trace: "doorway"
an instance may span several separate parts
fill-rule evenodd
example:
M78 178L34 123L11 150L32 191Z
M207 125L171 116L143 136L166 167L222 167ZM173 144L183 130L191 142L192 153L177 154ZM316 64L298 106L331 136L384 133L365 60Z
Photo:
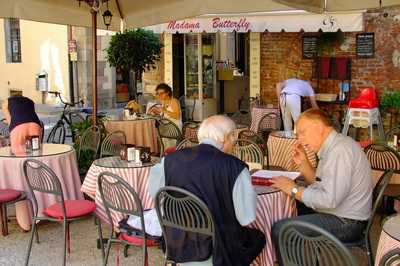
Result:
M173 40L172 38L173 46L172 48L173 52L173 96L178 99L185 95L184 80L184 35L182 34L177 33L172 35Z

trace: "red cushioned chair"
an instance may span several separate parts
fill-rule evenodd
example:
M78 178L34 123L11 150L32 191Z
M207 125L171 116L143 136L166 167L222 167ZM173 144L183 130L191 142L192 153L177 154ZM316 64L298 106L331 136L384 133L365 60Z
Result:
M376 92L377 91L373 88L364 88L358 97L349 101L349 108L357 108L368 109L377 108L379 105L379 101Z
M0 189L0 219L1 223L2 235L4 236L8 235L8 226L7 209L7 205L13 204L19 201L25 200L26 199L26 195L24 192L12 189Z
M140 198L131 185L130 185L120 177L114 174L107 172L102 172L98 178L98 187L107 216L110 227L110 233L107 244L107 250L105 254L104 265L107 265L109 255L111 246L114 243L124 244L125 246L124 254L127 254L126 248L129 246L143 246L143 265L148 266L148 258L147 247L158 245L159 243L146 237L145 230L145 224L142 204ZM141 236L130 236L124 233L116 234L115 230L118 226L112 218L111 211L126 215L132 215L140 217L142 227ZM103 239L101 227L101 222L98 223L99 231L99 238ZM101 241L100 240L102 252L104 257L104 249ZM119 251L117 254L117 266L119 263Z
M69 237L69 223L75 220L81 219L92 215L96 208L95 203L87 200L64 200L63 192L61 184L55 173L46 165L40 161L32 159L28 159L24 162L23 167L25 178L32 196L32 201L30 201L33 215L32 219L33 221L28 251L24 265L28 265L34 236L36 233L36 242L39 243L37 228L37 222L43 220L59 222L63 222L64 241L63 266L66 262L66 258L67 244L68 242L68 253L70 252ZM44 216L38 216L38 205L34 191L55 195L59 201L43 210Z

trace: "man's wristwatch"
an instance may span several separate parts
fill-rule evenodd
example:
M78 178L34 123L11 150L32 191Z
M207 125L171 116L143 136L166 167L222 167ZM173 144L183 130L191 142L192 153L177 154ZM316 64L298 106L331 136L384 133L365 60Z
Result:
M291 197L294 198L295 198L295 197L298 192L298 187L296 184L291 190Z

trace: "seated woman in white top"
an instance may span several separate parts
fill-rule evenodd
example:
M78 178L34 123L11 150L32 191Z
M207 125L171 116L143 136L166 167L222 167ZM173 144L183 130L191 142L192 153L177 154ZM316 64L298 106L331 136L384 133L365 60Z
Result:
M178 100L172 96L172 90L170 86L164 83L160 83L156 88L156 95L162 104L161 107L156 107L152 108L150 112L153 114L163 114L164 117L172 121L172 122L176 124L179 129L182 129L182 121L180 105Z

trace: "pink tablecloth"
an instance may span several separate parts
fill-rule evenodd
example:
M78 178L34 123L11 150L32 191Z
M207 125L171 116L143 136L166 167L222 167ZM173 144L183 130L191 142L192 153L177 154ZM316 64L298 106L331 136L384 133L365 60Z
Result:
M65 200L72 199L83 199L83 195L80 191L81 184L77 164L75 150L71 149L70 151L56 155L39 157L34 157L34 159L40 160L51 168L55 172L61 183ZM23 163L26 158L6 157L0 157L0 188L2 189L9 188L24 191L29 191L23 172ZM36 197L38 202L39 215L43 209L57 202L55 197L48 194L40 193L36 193ZM22 220L22 217L30 217L26 207L18 208L22 205L26 205L26 202L16 203L17 208L16 213L18 222L22 228L28 230L30 221ZM53 145L61 145L59 144L50 144Z
M265 234L266 240L266 244L264 248L260 254L252 264L252 265L269 266L273 266L276 259L275 248L271 238L271 229L274 223L282 219L291 217L296 216L297 213L295 201L281 191L257 196L257 206L256 221L251 224L250 227L256 228L260 230Z
M119 130L124 132L126 136L128 144L134 144L138 146L143 146L150 147L151 152L158 153L159 149L157 141L157 133L154 119L141 119L139 120L110 120L105 122L105 126L108 133Z
M80 190L95 199L96 205L96 214L104 221L108 221L108 220L97 185L98 176L99 176L101 172L110 172L115 174L121 177L131 185L138 194L142 202L143 209L149 209L154 207L154 203L150 196L148 192L148 178L150 170L150 167L128 168L118 168L100 167L92 164L88 171L83 184ZM116 212L112 212L111 215L112 215L113 223L116 224L123 218L123 214Z
M260 124L260 129L269 128L275 129L278 130L280 129L280 113L279 109L275 108L257 107L253 107L251 111L251 123L250 130L256 132L258 131L259 123L263 116L269 113L273 113L277 115L279 120L275 120L269 119L265 120L263 124L261 126Z
M280 137L275 136L272 134L269 135L267 144L268 148L268 153L269 164L272 166L278 166L283 168L288 171L298 171L298 168L294 162L292 158L292 153L293 147L296 141L296 139ZM307 151L307 156L313 167L317 166L316 165L316 157L314 153L310 151Z

